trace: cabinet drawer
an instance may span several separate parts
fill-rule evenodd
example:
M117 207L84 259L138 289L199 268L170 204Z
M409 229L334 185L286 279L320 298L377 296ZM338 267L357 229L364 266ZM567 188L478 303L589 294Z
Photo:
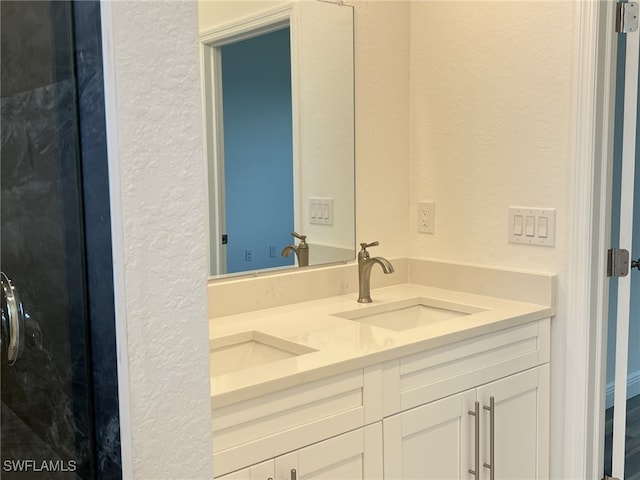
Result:
M409 409L432 401L548 362L550 345L550 319L545 319L505 330L422 352L387 362L383 366L383 410L385 416Z
M365 421L364 371L358 370L318 381L308 383L253 399L212 410L213 454L217 474L221 475L284 453L364 425Z

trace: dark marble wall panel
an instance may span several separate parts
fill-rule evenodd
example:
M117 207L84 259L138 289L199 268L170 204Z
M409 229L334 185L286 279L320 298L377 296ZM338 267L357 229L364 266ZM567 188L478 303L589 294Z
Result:
M29 323L32 336L20 360L12 367L2 364L2 437L14 440L1 443L2 460L51 459L74 462L75 472L48 473L46 478L121 479L120 444L109 201L99 1L5 1L0 2L1 23L1 154L1 266L21 291L23 303L31 317ZM2 478L32 478L26 473L2 470Z
M78 480L82 479L75 473L76 467L75 462L61 458L49 445L36 436L28 425L2 402L0 414L4 430L11 432L11 438L3 438L2 451L2 473L1 477L5 480L44 480ZM31 464L25 463L25 451L29 452L29 459L35 463Z
M75 92L71 80L61 82L3 98L0 105L2 130L1 157L1 266L20 291L25 308L42 333L42 345L27 344L23 355L13 367L2 364L2 400L41 440L50 445L61 458L76 461L79 471L91 474L93 467L93 436L91 424L91 393L86 384L77 389L77 379L86 378L89 366L84 285L84 266L77 169L77 149L74 101ZM23 458L31 458L28 449Z
M0 42L2 46L2 54L0 58L1 72L0 88L2 97L8 96L71 78L72 68L71 58L73 46L68 35L70 30L65 26L69 13L69 2L27 1L19 1L1 0L0 5Z
M14 438L18 433L6 430L17 423L4 421L10 410L22 423L21 436L31 431L32 439L19 442L23 451L10 450L14 443L2 442L2 457L17 460L35 459L40 443L46 443L61 460L74 462L76 475L82 478L95 478L95 455L93 421L93 404L82 197L76 84L74 75L72 14L70 2L3 2L2 7L2 40L1 159L1 266L21 292L23 302L42 339L41 343L28 343L21 358L11 368L3 362L2 366L3 438ZM19 473L3 471L3 477Z

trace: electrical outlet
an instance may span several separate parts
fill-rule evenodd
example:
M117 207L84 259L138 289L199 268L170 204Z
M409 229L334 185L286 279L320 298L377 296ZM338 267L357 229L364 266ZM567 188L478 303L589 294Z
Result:
M431 201L423 202L418 202L417 217L417 224L418 232L423 233L434 233L435 229L435 203Z
M252 260L252 250L245 250L245 261L247 262L251 262Z
M269 248L269 257L273 258L277 256L276 246L270 245Z

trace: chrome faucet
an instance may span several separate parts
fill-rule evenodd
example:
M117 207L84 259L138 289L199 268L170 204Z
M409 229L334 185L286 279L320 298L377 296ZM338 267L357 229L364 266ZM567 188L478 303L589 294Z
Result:
M301 267L308 266L309 262L309 246L306 241L306 235L301 235L295 232L293 232L290 234L301 241L296 247L295 244L284 247L281 253L282 257L286 257L290 256L291 252L294 252L297 258L298 266Z
M386 275L394 272L394 269L390 262L384 258L380 257L375 257L371 258L368 251L366 249L370 247L379 245L378 240L369 244L365 243L361 243L361 249L358 255L359 290L359 296L357 301L360 303L371 303L372 301L370 294L370 281L371 271L374 264L379 264Z

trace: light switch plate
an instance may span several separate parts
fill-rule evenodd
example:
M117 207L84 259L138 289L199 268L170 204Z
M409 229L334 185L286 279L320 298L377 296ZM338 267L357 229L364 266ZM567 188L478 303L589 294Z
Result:
M509 207L508 224L509 242L519 244L555 247L555 228L556 210L552 208L514 207Z
M435 229L435 203L431 201L422 201L418 202L417 215L417 226L418 232L423 233L434 233Z
M327 197L309 197L310 224L329 225L333 225L334 221L333 216L333 198Z

